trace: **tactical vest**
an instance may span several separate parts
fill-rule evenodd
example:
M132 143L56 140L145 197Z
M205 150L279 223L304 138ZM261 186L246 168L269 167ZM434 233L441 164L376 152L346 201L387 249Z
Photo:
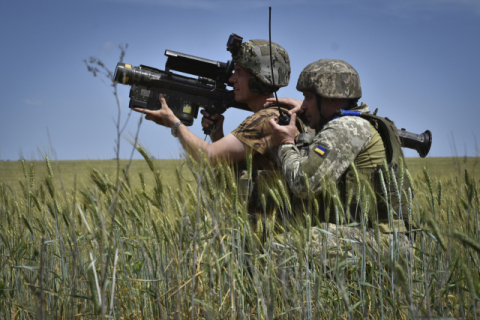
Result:
M399 187L401 175L399 161L400 157L406 170L406 165L397 128L392 120L371 114L354 111L338 110L337 113L339 117L346 116L358 116L368 121L381 137L384 145L387 168L383 165L378 165L374 168L369 168L365 169L357 168L357 172L360 179L369 182L376 196L376 209L374 203L369 204L372 209L369 215L369 222L371 223L373 219L378 218L379 226L382 233L393 232L389 223L388 212L391 211L394 225L397 231L406 231L409 221L406 196L408 190L411 186L405 174L403 176L403 185ZM338 185L340 196L348 218L354 221L359 219L361 211L361 204L357 202L357 195L358 189L355 174L350 167L342 176ZM358 159L362 157L363 149L354 162L355 166ZM392 177L392 171L395 176L395 178Z

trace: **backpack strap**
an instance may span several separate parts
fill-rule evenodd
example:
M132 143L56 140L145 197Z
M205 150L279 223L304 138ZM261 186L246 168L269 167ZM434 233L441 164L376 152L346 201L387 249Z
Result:
M401 148L401 142L398 134L398 130L395 125L393 121L388 118L381 117L367 113L362 113L361 117L365 119L376 126L384 142L386 150L387 162L388 163L398 164L399 157L403 157L403 152Z
M382 117L371 114L367 112L354 111L350 110L346 110L340 109L335 114L335 119L340 117L347 116L358 116L370 122L378 131L382 138L384 142L386 151L387 163L393 163L397 164L399 157L402 156L403 158L403 152L401 148L401 143L400 138L398 134L398 130L395 125L393 121L386 117Z

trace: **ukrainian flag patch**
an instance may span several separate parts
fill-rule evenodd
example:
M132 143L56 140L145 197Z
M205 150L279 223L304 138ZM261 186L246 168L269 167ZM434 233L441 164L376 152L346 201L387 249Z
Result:
M318 145L314 150L315 152L321 156L324 156L327 151L328 150L320 145Z

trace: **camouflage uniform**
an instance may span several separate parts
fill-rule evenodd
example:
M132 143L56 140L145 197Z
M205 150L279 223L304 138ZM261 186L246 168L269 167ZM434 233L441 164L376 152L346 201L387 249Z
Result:
M359 173L365 168L377 167L385 160L385 148L379 133L370 122L362 118L354 116L345 116L328 122L314 138L307 157L302 156L296 146L287 145L279 150L279 155L282 165L282 171L292 192L299 198L307 198L309 191L317 195L322 195L322 180L333 181L337 184L341 200L348 217L358 221L361 210L357 204L345 207L346 194L342 194L344 188L340 187L345 177L350 172L350 164L354 163ZM311 253L313 257L319 258L325 265L329 266L336 261L336 256L340 258L339 262L346 258L353 263L365 253L370 259L379 257L384 261L394 255L400 255L403 266L412 256L411 245L403 219L394 218L391 223L380 217L369 217L369 226L373 219L378 219L379 233L376 238L373 228L367 227L364 232L360 226L350 227L328 223L335 220L346 223L345 218L335 219L335 210L330 210L331 214L330 218L325 216L324 203L320 203L319 219L323 222L319 228L325 228L326 232L320 232L318 227L312 228L312 238L310 242ZM274 244L274 249L281 259L284 255L283 248ZM364 112L368 111L368 105L363 104L353 110ZM394 239L393 226L398 233L396 245L392 245ZM314 150L320 146L325 150L322 155ZM292 202L297 203L296 208L304 208L295 198ZM305 175L308 180L308 186L305 182Z
M355 195L351 196L347 206L347 193L357 189L347 184L352 175L351 164L353 163L359 175L371 182L372 188L386 199L393 198L380 193L375 183L379 168L385 161L398 167L398 157L403 157L396 129L391 121L378 117L376 121L370 121L360 116L342 116L326 122L313 139L307 156L303 156L295 145L284 145L278 151L283 173L291 190L297 198L306 199L313 193L325 202L325 194L322 188L332 181L336 184L342 206L345 210L346 215L335 221L339 223L353 217L358 222L363 207L355 202ZM320 207L319 217L323 227L331 232L320 233L318 227L312 228L311 254L325 257L340 254L348 258L357 255L364 244L376 253L381 246L384 257L390 256L394 247L403 252L410 252L410 242L404 234L405 228L403 217L398 216L388 222L388 209L378 204L378 212L369 208L369 214L376 215L368 218L370 223L377 218L380 233L374 236L373 229L368 228L364 231L358 227L349 227L332 224L329 216L322 216L322 213L331 211L333 215L339 214L323 203L319 203ZM358 73L346 62L339 60L322 59L309 65L302 71L297 84L297 90L314 92L317 97L317 103L321 98L350 99L358 99L362 95ZM369 112L368 106L363 103L349 111ZM397 245L392 247L393 231L392 226L399 232ZM382 135L378 131L386 122L389 130L381 129ZM392 205L395 211L400 212L399 208ZM329 202L333 207L339 203ZM341 243L343 249L338 250ZM278 252L283 250L277 246ZM320 111L322 105L318 104Z
M337 184L342 183L339 189L343 207L348 211L349 207L346 202L348 192L353 189L349 183L352 179L353 173L349 168L352 163L361 176L368 181L377 193L382 193L379 169L385 162L397 175L400 159L404 161L400 141L396 127L390 120L374 115L360 115L368 112L368 106L363 103L347 111L351 114L357 114L357 116L343 116L334 118L330 121L320 120L325 122L309 147L308 157L302 156L296 146L290 145L283 146L279 151L279 157L282 164L282 170L292 192L299 198L306 198L311 190L316 196L322 192L322 183L327 178ZM340 60L322 59L308 65L301 73L297 85L297 90L314 92L317 97L317 104L321 113L321 106L318 102L323 98L336 99L359 99L362 94L359 76L355 69L347 63ZM382 196L386 199L393 199L391 206L398 214L394 219L404 219L400 214L400 201L402 209L406 202L396 196L394 200L390 193ZM389 220L388 213L389 209L383 205L383 201L379 201L378 220ZM393 186L386 189L394 190L399 187ZM390 232L390 228L384 228L386 232ZM405 182L402 187L409 188ZM309 179L307 184L305 178Z
M255 113L242 122L232 133L236 137L243 143L252 149L252 177L248 177L246 169L247 169L246 161L243 161L236 165L240 174L239 181L240 194L245 197L248 195L249 199L249 213L262 212L261 199L261 193L268 194L266 187L270 182L271 178L278 178L276 171L279 166L277 158L277 147L272 145L271 138L272 128L268 122L271 119L279 116L278 106L269 106ZM297 135L305 130L303 123L299 122L297 125ZM254 182L249 188L249 181Z
M327 267L331 267L337 263L341 265L344 261L353 264L357 263L359 259L365 257L366 260L373 262L377 265L391 260L391 257L395 257L397 263L404 267L413 259L413 253L410 241L407 235L398 234L396 238L396 245L394 245L395 238L393 234L381 234L375 235L374 230L370 228L350 227L328 223L323 223L319 226L311 228L311 238L308 243L310 259L320 262ZM287 233L275 236L275 241L270 245L276 257L277 265L285 265L286 259L291 260L292 253L298 259L298 252L294 244L302 241L293 241L292 237L298 236L298 234ZM386 263L386 267L391 268L390 263ZM295 250L290 250L291 246Z
M321 192L321 183L323 178L327 176L337 182L357 157L369 144L372 138L372 129L368 121L359 117L342 117L329 122L324 127L314 138L307 157L302 157L299 151L295 146L289 145L284 146L279 152L280 159L283 173L286 178L293 193L300 198L306 198L308 194L307 187L304 180L304 175L307 175L310 190L317 194ZM364 112L368 111L368 106L363 104L353 110ZM318 146L322 146L325 150L323 154L314 151ZM377 139L374 144L384 144ZM376 156L382 158L381 152L377 152Z
M236 167L241 174L240 181L240 193L246 195L248 189L250 200L249 212L256 212L260 203L259 198L260 189L255 185L261 173L263 179L265 174L271 176L271 172L277 168L276 154L277 148L271 144L271 126L267 123L272 118L279 117L278 106L269 106L250 116L239 125L232 133L238 139L253 150L252 161L252 174L253 186L249 185L250 177L241 170L246 170L246 161L242 161ZM268 95L289 84L291 70L289 56L285 49L272 41L271 46L268 40L257 40L245 41L232 57L232 61L237 65L248 69L251 74L249 81L249 88L252 93L257 94ZM289 111L284 108L284 112ZM270 58L270 49L272 54Z
M272 42L270 49L269 41L256 39L243 42L236 54L232 55L232 60L235 64L248 69L251 74L249 85L250 90L256 94L268 94L288 85L291 71L289 57L285 49L277 44ZM271 170L275 167L276 149L272 146L270 136L271 132L271 128L267 121L280 115L277 106L270 106L261 110L250 116L239 125L232 133L236 137L243 143L254 150L253 159L253 170L263 169L264 170ZM273 64L271 69L270 50L272 50L272 58ZM272 82L272 70L273 68L274 82Z
M252 166L253 170L270 170L277 166L276 160L277 158L277 147L272 145L271 140L271 135L272 129L268 122L271 118L279 117L278 107L270 106L255 113L242 122L236 129L231 133L243 143L254 150ZM300 133L297 127L297 135Z

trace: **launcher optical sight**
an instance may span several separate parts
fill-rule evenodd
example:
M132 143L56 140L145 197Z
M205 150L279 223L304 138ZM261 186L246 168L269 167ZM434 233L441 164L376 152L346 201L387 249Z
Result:
M231 61L223 62L215 61L169 50L165 50L166 61L165 70L142 65L135 67L129 64L117 63L113 79L117 82L131 86L129 108L141 108L156 110L162 108L158 98L160 93L164 94L169 106L177 117L187 126L191 126L198 115L198 108L203 108L211 115L216 113L222 114L230 107L251 111L246 104L235 102L233 90L227 90L226 87L231 85L228 81L232 74L234 65ZM233 52L239 48L243 38L233 33L229 38L227 44L227 50ZM196 78L175 74L171 70L196 76ZM209 134L213 127L204 128L204 133Z

